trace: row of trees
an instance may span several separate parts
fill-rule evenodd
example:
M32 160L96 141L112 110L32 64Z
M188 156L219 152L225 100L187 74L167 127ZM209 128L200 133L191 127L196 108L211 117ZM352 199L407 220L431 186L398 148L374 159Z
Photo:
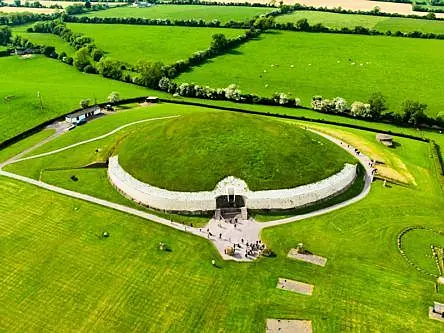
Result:
M409 32L405 33L400 31L392 32L390 30L385 32L360 26L356 26L355 28L351 29L347 27L337 28L331 28L327 27L320 23L310 25L307 19L304 18L297 21L295 25L293 22L282 23L275 23L272 29L283 30L298 31L311 32L334 33L350 34L369 35L382 35L400 37L414 38L433 39L444 39L444 34L426 33L418 31Z
M311 26L306 18L302 19L295 23L291 22L283 23L275 23L273 14L268 16L263 16L240 22L231 21L221 25L220 21L214 20L207 22L201 19L180 20L158 19L136 18L108 18L88 17L64 16L63 19L66 22L99 24L120 24L143 25L181 26L206 27L221 27L247 29L257 29L264 30L271 29L295 31L331 33L370 35L383 35L401 37L431 39L444 39L444 34L426 33L418 31L409 32L405 33L400 31L393 32L389 31L384 32L360 26L353 28L344 27L342 28L330 28L320 23L312 25Z
M427 105L416 101L408 100L404 101L401 105L399 113L387 112L387 105L385 97L379 92L371 95L369 99L366 103L358 101L354 101L350 106L347 101L341 97L337 97L333 99L324 99L320 96L313 97L311 104L313 110L326 113L350 116L362 119L374 121L382 120L402 124L417 126L420 124L425 124L429 125L442 124L444 120L431 118L426 115Z
M299 98L290 98L284 93L276 93L271 98L267 97L264 97L252 94L243 94L234 83L225 88L212 88L208 86L203 86L191 83L177 83L164 76L160 80L157 87L161 90L177 96L190 97L215 100L226 100L240 103L270 105L277 105L291 107L299 107L301 102Z
M27 13L14 13L9 15L0 16L0 26L2 25L13 26L40 21L51 21L56 19L60 17L60 14L56 13L52 14Z
M63 15L63 22L76 23L105 24L117 24L140 25L172 26L204 27L217 27L238 28L247 29L253 26L256 20L256 18L239 22L233 21L229 21L222 25L220 21L216 19L210 21L206 21L201 19L178 19L174 20L166 19L152 19L148 18L124 17L101 17L75 16Z

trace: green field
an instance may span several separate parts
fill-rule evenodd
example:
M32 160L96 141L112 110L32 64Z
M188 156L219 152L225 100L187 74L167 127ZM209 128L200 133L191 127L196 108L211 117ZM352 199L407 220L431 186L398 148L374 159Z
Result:
M66 113L79 107L80 100L90 98L92 102L96 101L106 101L107 96L113 91L119 92L122 98L126 98L154 94L150 90L116 81L105 79L97 75L90 75L79 72L75 68L41 56L37 56L30 59L25 59L15 57L0 58L0 66L2 70L0 74L0 124L1 128L0 135L0 141L16 135L45 121ZM8 103L4 98L8 96L12 96ZM43 109L41 107L38 92L40 93Z
M38 45L54 46L57 53L65 52L67 55L71 56L75 53L75 49L69 45L69 44L59 37L53 34L47 33L29 33L25 30L33 24L28 25L23 25L16 27L12 28L13 35L18 35L31 41L33 44Z
M222 23L232 21L243 21L269 12L273 9L254 7L224 6L213 6L215 7L196 5L158 5L148 8L139 8L129 7L115 8L104 11L90 12L79 16L99 17L103 18L108 17L120 17L118 18L127 17L158 19L183 20L200 19L207 21L218 20Z
M0 177L0 188L4 196L0 202L0 238L0 278L4 287L0 299L6 306L1 308L2 328L9 332L34 330L121 331L170 332L263 332L266 318L312 319L315 332L371 331L407 331L438 332L442 324L427 319L427 308L434 301L444 301L443 296L435 293L434 282L408 265L396 249L396 236L406 226L422 224L441 231L443 199L434 172L428 144L398 138L400 145L392 151L402 160L417 179L417 186L405 187L399 186L383 187L381 182L375 182L369 196L361 202L330 214L267 230L261 235L276 253L277 258L261 259L248 265L220 261L215 249L205 240L97 206L74 200ZM301 241L314 253L328 257L327 267L320 268L286 258L286 252ZM315 284L314 294L310 298L275 289L278 276ZM373 141L373 134L354 130L345 130L351 133ZM160 252L157 246L162 241L168 244L173 252ZM107 239L97 238L105 230L112 235ZM210 262L215 257L221 269L212 267ZM374 142L375 149L387 149ZM123 119L125 111L114 116ZM93 121L86 126L96 127ZM107 121L107 117L94 122Z
M389 18L380 16L343 14L326 12L310 11L297 11L289 14L276 17L276 22L281 23L291 22L295 23L301 19L306 18L311 25L321 23L325 26L332 28L344 28L342 27L353 28L356 26L360 26L385 32L389 30L393 32L400 31L405 32L420 31L426 33L431 33L444 34L444 21L438 21L419 19L402 18L394 17Z
M174 63L179 60L185 60L195 52L206 49L210 46L213 34L223 33L228 38L232 38L243 34L243 30L237 29L211 28L197 28L170 26L141 26L109 24L87 24L69 23L68 26L75 32L79 32L93 38L97 46L107 52L112 58L132 64L136 64L139 60L154 61L160 61L166 64Z
M321 95L325 98L343 97L351 103L356 100L366 101L371 93L380 91L386 96L390 111L397 112L402 102L406 99L418 100L429 105L429 115L435 115L441 111L444 98L439 89L440 78L444 73L444 69L441 65L444 43L439 40L425 40L389 37L285 32L268 32L259 39L243 45L234 52L214 59L190 72L184 73L177 80L181 82L192 82L218 88L234 83L238 85L242 92L270 96L277 92L287 93L291 96L301 98L303 105L309 106L312 96ZM427 82L426 86L419 82Z

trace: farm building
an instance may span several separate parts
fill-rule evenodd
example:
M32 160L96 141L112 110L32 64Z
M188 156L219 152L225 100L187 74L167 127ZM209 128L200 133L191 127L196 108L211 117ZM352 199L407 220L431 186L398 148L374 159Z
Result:
M65 119L66 122L72 124L76 124L81 121L86 120L89 118L93 117L102 113L100 107L96 106L94 107L86 108L86 109L79 111L73 113L66 116Z
M383 144L388 147L392 147L393 145L393 136L386 134L382 134L380 133L376 135L376 137L377 141Z
M157 103L159 102L159 98L154 96L150 96L146 98L146 103Z

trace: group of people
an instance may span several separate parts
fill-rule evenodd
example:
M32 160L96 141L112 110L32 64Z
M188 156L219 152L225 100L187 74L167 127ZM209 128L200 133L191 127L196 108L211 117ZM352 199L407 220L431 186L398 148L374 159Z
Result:
M245 259L246 258L248 258L250 256L256 256L257 254L265 249L265 245L259 240L254 243L246 243Z

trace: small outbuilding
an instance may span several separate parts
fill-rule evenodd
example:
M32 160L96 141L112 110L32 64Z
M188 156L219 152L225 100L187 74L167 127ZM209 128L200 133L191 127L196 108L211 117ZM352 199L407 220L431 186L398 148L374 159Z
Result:
M145 102L148 103L157 103L159 102L159 98L155 96L150 96L146 98Z
M65 119L66 122L72 124L78 124L79 122L83 122L89 119L102 113L100 107L96 106L88 108L75 112L66 116Z
M378 133L376 136L377 141L383 144L388 147L392 147L393 145L393 136L388 134L386 134Z

